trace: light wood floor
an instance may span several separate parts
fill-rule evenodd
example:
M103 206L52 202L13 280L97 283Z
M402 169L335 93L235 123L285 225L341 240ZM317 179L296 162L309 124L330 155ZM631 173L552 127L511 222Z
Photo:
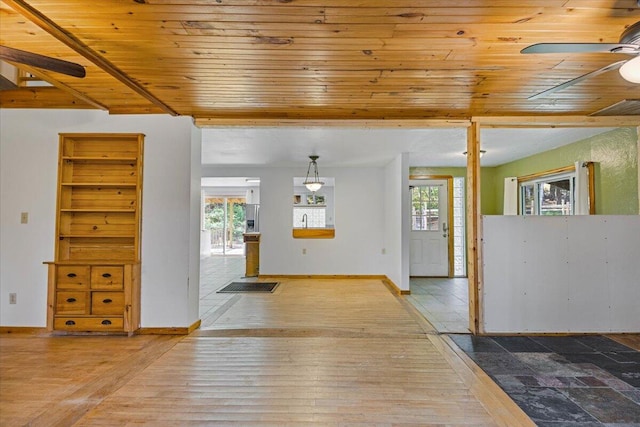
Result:
M379 280L282 280L275 293L265 295L251 294L235 295L219 308L209 330L198 331L187 337L148 336L122 337L58 337L5 335L0 338L0 425L120 426L129 425L223 425L326 426L533 425L517 406L461 353L453 350L409 304L391 294Z

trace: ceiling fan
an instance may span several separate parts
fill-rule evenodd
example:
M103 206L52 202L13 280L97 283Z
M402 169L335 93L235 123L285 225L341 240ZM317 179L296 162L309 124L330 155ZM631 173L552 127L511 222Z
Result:
M84 67L76 63L71 62L33 53L12 48L5 46L0 46L0 59L19 64L22 64L75 77L81 78L85 77L86 73Z
M640 21L628 27L621 35L618 43L542 43L531 45L520 51L524 54L553 53L619 53L631 55L636 55L631 59L618 61L601 68L578 77L534 95L527 99L536 99L564 89L588 78L613 70L618 69L622 77L629 82L640 84Z

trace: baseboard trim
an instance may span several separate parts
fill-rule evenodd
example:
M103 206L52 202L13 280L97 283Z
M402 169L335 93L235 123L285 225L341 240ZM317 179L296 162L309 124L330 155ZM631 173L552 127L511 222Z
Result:
M384 280L383 278L383 283L394 293L398 295L410 295L412 291L408 290L401 290L392 280L385 276Z
M46 327L26 327L10 326L8 327L0 327L0 334L15 334L36 335L48 335L49 333Z
M201 319L199 319L188 327L181 327L147 328L141 328L135 333L142 335L188 335L200 327L201 323Z
M386 275L302 275L280 274L260 274L259 277L261 279L273 279L277 278L290 279L367 279L382 280L386 279Z

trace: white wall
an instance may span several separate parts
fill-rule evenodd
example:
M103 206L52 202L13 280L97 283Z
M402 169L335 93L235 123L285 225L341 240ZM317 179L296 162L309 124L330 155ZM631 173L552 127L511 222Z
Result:
M548 217L540 216L483 216L484 284L482 294L484 313L484 331L488 333L551 332L640 332L640 216L597 216Z
M190 326L199 319L199 302L200 255L201 251L200 244L202 218L201 201L201 166L202 144L202 130L193 126L191 127L190 156L190 195L189 252L188 300L188 314L186 326Z
M205 166L202 172L204 177L256 176L261 178L260 189L260 227L261 235L260 258L260 274L313 275L386 275L388 271L388 256L382 254L385 233L384 214L385 208L384 204L385 174L384 168L322 168L323 176L335 177L335 239L294 239L292 235L293 177L302 175L307 169L283 168L228 167ZM306 248L306 255L301 254Z
M191 171L192 159L199 147L193 146L192 135L193 126L190 117L172 117L164 115L111 116L102 111L84 110L36 110L0 109L0 191L0 232L0 325L42 327L46 325L47 268L41 262L53 260L57 171L58 132L128 132L145 134L142 246L142 327L185 327L194 319L193 296L189 297L189 289L198 289L200 276L193 277L197 267L190 260L190 252L198 253L198 239L193 240L193 227L198 233L200 227L194 216L199 214L200 197L192 195L192 188L197 170ZM10 292L18 293L18 304L9 306L7 297ZM20 224L20 212L29 212L29 224ZM195 198L197 214L192 214Z
M409 179L408 154L402 154L388 164L385 168L385 192L384 196L385 212L385 244L389 271L387 275L400 290L409 290L409 204Z

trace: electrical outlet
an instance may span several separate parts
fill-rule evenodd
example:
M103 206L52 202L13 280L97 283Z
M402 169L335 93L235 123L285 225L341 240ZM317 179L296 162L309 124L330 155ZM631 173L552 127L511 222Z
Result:
M21 212L21 215L20 220L21 224L27 224L28 222L28 212Z
M17 304L17 293L9 293L9 304Z
M305 255L306 255L307 251L306 248L303 248L302 250L302 254Z

